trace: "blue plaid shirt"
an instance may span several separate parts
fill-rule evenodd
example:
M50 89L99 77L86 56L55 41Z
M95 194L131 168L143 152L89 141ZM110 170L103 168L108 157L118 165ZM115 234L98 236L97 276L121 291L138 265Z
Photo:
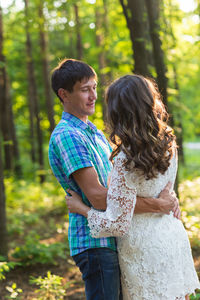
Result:
M98 130L94 124L89 121L86 123L69 113L63 112L61 120L54 130L51 136L49 146L49 161L54 174L65 191L69 188L77 192L82 198L85 203L91 207L91 205L86 197L80 189L71 175L74 172L79 169L89 167L94 167L98 175L100 183L107 188L107 179L112 167L109 157L112 150L103 133ZM69 216L69 224L68 237L70 248L70 254L73 256L87 249L105 247L116 250L116 241L114 237L93 239L90 234L87 219L83 216L78 214L70 213Z

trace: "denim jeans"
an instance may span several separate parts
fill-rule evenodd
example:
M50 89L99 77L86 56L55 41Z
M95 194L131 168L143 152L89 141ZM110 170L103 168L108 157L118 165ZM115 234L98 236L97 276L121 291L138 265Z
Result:
M122 300L121 290L120 285L120 272L117 252L114 251L108 248L96 248L92 249L89 249L77 255L73 256L74 261L79 268L82 274L82 277L85 283L85 291L87 300Z

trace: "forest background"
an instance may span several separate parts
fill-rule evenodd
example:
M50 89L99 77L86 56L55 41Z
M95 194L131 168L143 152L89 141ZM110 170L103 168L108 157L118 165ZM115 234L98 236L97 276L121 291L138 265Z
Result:
M62 111L62 106L51 90L50 81L50 72L62 58L74 58L84 60L96 70L99 79L98 88L98 98L95 114L89 118L100 129L105 131L105 116L104 93L106 87L117 77L133 72L152 77L156 80L166 106L170 114L170 121L176 133L179 147L179 166L176 190L178 194L182 211L182 219L189 235L197 271L200 272L200 120L199 82L200 72L200 0L194 0L37 0L0 0L0 7L0 299L85 299L83 286L80 274L69 255L67 238L68 218L63 191L53 176L48 163L48 143L52 130L59 121ZM200 299L200 293L198 293L190 299Z

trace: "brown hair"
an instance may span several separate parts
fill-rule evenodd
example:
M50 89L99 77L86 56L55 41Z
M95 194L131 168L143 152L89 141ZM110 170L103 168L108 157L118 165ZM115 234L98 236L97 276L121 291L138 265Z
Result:
M164 174L168 167L169 166L173 151L173 146L175 143L175 137L172 132L172 129L167 125L168 115L163 104L155 82L140 75L126 75L113 82L108 89L106 95L108 114L108 120L111 131L110 136L111 142L115 144L115 148L111 155L111 160L122 150L125 152L127 159L125 166L127 170L131 170L134 167L142 170L147 179L151 179L157 177L158 172Z
M64 59L59 63L57 67L53 69L51 77L51 84L52 88L59 99L63 102L58 93L58 89L62 88L70 92L70 93L73 92L73 88L77 81L81 81L85 78L90 79L88 78L94 77L97 81L97 77L96 73L93 68L86 63L82 61L74 59Z

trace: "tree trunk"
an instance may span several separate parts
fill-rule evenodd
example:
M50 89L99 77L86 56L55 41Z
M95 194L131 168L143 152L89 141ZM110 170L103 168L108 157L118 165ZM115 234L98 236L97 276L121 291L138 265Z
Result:
M103 14L103 18L104 36L104 43L105 61L106 66L107 68L110 64L110 62L108 58L109 56L109 51L105 48L107 48L106 45L109 44L110 36L110 29L108 13L108 0L103 0L103 6L104 10ZM110 67L106 73L106 86L112 82L113 80L113 75ZM112 52L112 49L111 50Z
M179 157L179 163L180 161L183 165L185 162L184 156L183 139L183 130L181 113L179 112L178 111L177 121L176 119L175 126L175 133L177 137L177 143L179 147L178 149ZM174 83L174 87L177 92L176 96L176 100L179 104L181 102L180 95L180 88L179 88L177 72L176 66L176 62L174 62L172 66L173 67ZM170 47L175 49L176 45L176 39L173 31L171 19L172 10L171 12L172 4L170 0L169 2L170 14L170 18L169 20L170 22L168 26L169 26L169 33L172 39L173 43L174 44Z
M134 70L133 70L136 74L140 74L146 76L150 76L150 73L148 69L148 53L146 49L146 42L145 17L146 13L145 9L146 9L145 5L144 0L129 0L127 1L127 5L125 4L125 0L120 0L127 23L129 30L132 43L133 54L134 64Z
M178 149L179 157L179 161L183 163L184 165L184 157L183 140L183 128L181 119L181 115L182 114L178 113L178 120L176 120L175 131L177 138L177 143L179 147ZM179 104L181 100L180 97L180 91L177 76L176 66L174 65L173 64L174 80L174 88L175 88L177 92L177 96L176 97L178 103L179 101Z
M5 63L5 59L3 55L3 30L2 13L2 9L0 6L0 60L1 64L0 69L0 115L1 119L0 130L0 255L7 257L7 242L6 219L6 208L5 201L6 201L5 194L4 181L3 172L2 148L2 143L1 132L5 141L9 141L9 139L5 140L6 135L5 134L4 122L6 121L4 114L5 114L5 103L7 102L6 95L6 76ZM11 167L11 165L6 165L11 162L11 146L9 145L4 145L5 156L7 160L5 166L7 167Z
M77 59L82 60L83 56L83 49L81 37L80 26L79 9L78 5L75 2L74 7L75 14L76 30L77 44L76 48L77 46Z
M102 7L100 6L96 6L95 17L96 15L96 44L98 51L98 56L99 74L99 78L100 94L100 98L102 102L103 114L103 118L105 122L106 116L106 107L104 99L104 91L107 84L108 79L106 74L104 70L106 66L105 47L105 39L104 41L105 33L105 29L103 23L105 20L105 12L106 11L102 12Z
M1 124L0 124L2 132L3 138L4 149L5 165L5 169L8 170L12 170L13 162L13 153L12 148L13 148L11 135L10 131L9 114L9 107L8 102L9 100L7 96L7 88L8 90L7 83L7 78L6 71L5 58L3 54L3 26L2 13L2 9L0 6L0 64L0 106Z
M2 147L1 136L0 138L0 255L5 257L6 259L7 255L8 248L7 245L7 239L6 220L6 206L5 202L6 202L5 192L4 183L3 172L2 153Z
M30 130L30 134L31 154L31 158L33 163L37 162L36 161L36 147L35 143L34 124L35 106L35 102L37 102L38 101L37 96L37 91L34 73L33 59L32 56L32 46L29 32L28 15L28 0L24 0L25 5L25 9L26 27L25 26L26 34L26 45L27 65L28 85L28 104L29 110Z
M43 183L45 181L44 166L43 146L43 137L40 125L40 120L39 111L38 102L35 102L35 106L36 124L36 128L38 144L38 156L39 166L40 172L39 170L40 183Z
M159 34L160 29L159 20L160 7L159 6L159 0L145 0L148 14L150 28L150 32L153 48L153 52L155 65L157 76L157 81L159 90L163 98L163 102L167 107L167 86L168 80L166 76L166 67L164 61L164 54L162 49L162 45Z
M1 133L0 135L0 255L5 256L7 256L7 241L6 222L6 218L5 197L5 191L4 184L3 171L2 150L2 144ZM2 13L2 9L0 6L0 60L1 64L0 69L0 115L1 119L0 130L1 128L0 133L4 131L4 126L3 122L5 121L4 116L5 111L6 95L6 79L5 60L3 54L3 30ZM9 156L11 154L9 150L10 150L10 147L6 147L9 152ZM4 145L5 157L6 155L6 149ZM7 159L10 159L8 155ZM5 132L4 134L4 139L5 137Z
M50 125L50 132L52 132L55 126L54 115L54 108L53 97L52 97L50 81L49 76L49 66L48 57L47 42L47 38L45 30L45 23L43 11L43 2L44 1L40 0L39 7L39 29L40 41L41 55L42 61L43 77L45 92L46 105L48 118Z
M18 143L16 132L16 130L14 122L14 117L12 108L12 104L10 95L8 95L8 99L9 99L8 103L9 103L10 126L11 136L13 144L13 148L14 162L14 166L15 174L19 177L23 176L22 175L22 170L20 162L20 155ZM8 84L10 87L9 80L7 80ZM10 88L7 89L10 90Z
M31 134L34 139L34 125L36 123L37 148L38 156L38 161L40 169L40 182L43 183L45 178L43 173L44 169L43 149L42 151L43 144L42 133L40 124L39 109L38 99L37 92L37 88L36 81L34 73L34 69L32 53L32 45L29 32L28 19L28 0L24 0L25 4L26 26L26 40L27 62L28 84L28 90L29 106L30 112L31 130L32 130ZM32 151L33 149L32 156L34 153L34 159L35 157L35 151L34 140L32 142Z

